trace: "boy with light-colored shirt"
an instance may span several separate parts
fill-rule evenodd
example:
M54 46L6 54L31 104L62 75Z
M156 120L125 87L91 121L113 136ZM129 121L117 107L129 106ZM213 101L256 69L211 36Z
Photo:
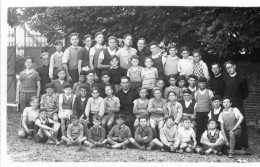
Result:
M192 53L194 61L194 73L198 78L200 77L204 77L209 81L210 78L208 68L205 62L203 60L202 62L201 56L201 52L198 50L194 50Z
M164 73L167 77L168 76L172 74L178 74L178 62L181 60L176 56L178 55L176 55L178 51L177 50L175 46L173 46L168 48L169 56L168 54L167 58L162 59L164 66Z
M181 48L180 52L183 58L179 61L177 67L178 65L178 73L179 71L180 75L182 75L189 76L187 75L193 74L193 67L194 61L192 56L189 56L190 52L189 47L185 46Z
M52 54L50 60L49 73L49 77L54 80L58 78L57 72L58 68L61 68L62 67L62 63L63 51L62 53L63 42L60 40L56 40L54 43L56 50L56 52Z
M130 60L131 60L132 66L128 69L127 74L127 75L130 79L130 88L136 90L138 92L139 90L142 86L142 78L141 74L142 68L141 66L138 66L139 60L138 56L134 55L135 56L132 56Z

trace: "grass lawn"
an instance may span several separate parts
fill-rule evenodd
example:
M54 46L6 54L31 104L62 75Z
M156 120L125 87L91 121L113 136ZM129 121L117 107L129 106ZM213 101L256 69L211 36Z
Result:
M18 139L17 134L19 127L19 122L21 114L14 111L9 108L7 116L7 153L10 158L11 156L11 161L18 162L33 162L37 161L52 162L62 162L66 161L73 162L136 162L235 162L239 159L245 160L249 162L260 162L260 136L253 132L249 130L249 139L251 150L254 154L250 156L246 155L240 156L236 155L234 159L227 158L225 155L221 156L217 156L213 155L205 156L193 153L191 154L183 153L185 154L162 152L157 150L149 152L145 151L140 151L136 149L116 150L112 150L104 148L97 148L91 149L84 147L86 150L78 152L77 150L78 146L65 147L64 145L60 146L49 145L43 144L36 144L33 140L23 139Z

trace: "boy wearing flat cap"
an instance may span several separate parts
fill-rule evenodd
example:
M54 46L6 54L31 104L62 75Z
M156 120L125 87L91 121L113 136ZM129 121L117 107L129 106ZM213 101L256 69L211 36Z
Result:
M221 98L222 100L221 96L217 95L215 95L215 96L211 98L213 109L209 112L208 116L209 120L211 119L218 120L219 116L219 114L223 111L224 107L221 105L222 101ZM220 129L220 125L218 121L217 124L218 125L217 128Z
M208 89L206 89L207 81L208 80L204 77L200 77L198 81L199 82L198 84L199 90L195 92L194 96L196 101L197 101L197 105L195 108L196 115L197 131L197 136L196 140L199 141L203 132L206 130L208 118L208 114L212 109L211 99L214 95L212 91Z
M130 143L129 139L132 138L131 132L129 127L126 125L125 124L125 117L123 114L119 114L115 116L116 124L111 130L108 135L107 138L107 144L109 144L109 148L111 144L112 145L111 148L117 149L122 148L126 148L126 146Z

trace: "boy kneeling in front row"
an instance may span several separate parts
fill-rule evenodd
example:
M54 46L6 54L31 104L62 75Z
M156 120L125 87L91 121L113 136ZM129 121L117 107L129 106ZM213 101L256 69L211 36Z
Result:
M208 130L207 130L202 134L201 141L200 141L203 146L203 150L205 151L200 151L200 154L203 155L213 153L217 155L222 155L221 150L222 150L222 146L225 144L224 139L222 133L218 128L217 130L217 121L214 119L210 119L208 122Z
M39 118L36 119L35 124L35 133L34 138L35 142L40 143L45 143L48 139L52 140L58 147L60 144L60 143L57 139L57 133L60 126L60 123L56 122L51 119L47 117L47 112L46 108L44 108L39 110Z

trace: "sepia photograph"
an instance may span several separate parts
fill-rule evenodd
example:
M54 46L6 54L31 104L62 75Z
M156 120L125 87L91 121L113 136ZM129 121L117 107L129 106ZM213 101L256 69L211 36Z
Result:
M244 6L234 3L230 5L215 5L187 3L159 3L151 2L127 4L122 3L100 4L81 2L67 5L56 3L52 6L49 1L45 5L43 1L38 5L6 4L1 9L1 31L1 107L2 111L1 116L1 160L17 163L24 162L50 162L57 165L61 162L125 162L174 163L241 163L254 164L260 162L260 18L260 3Z

